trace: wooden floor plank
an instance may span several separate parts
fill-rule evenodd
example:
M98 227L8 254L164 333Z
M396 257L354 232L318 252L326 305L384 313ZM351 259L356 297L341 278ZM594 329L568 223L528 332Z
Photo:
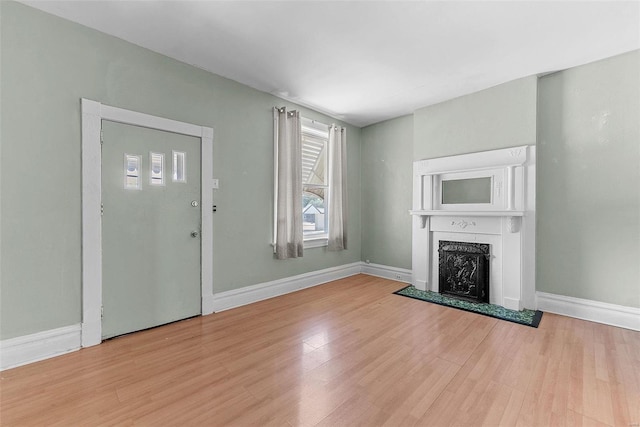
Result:
M0 425L5 426L40 425L152 425L325 426L348 425L386 426L463 425L539 426L543 425L596 426L634 425L640 422L640 333L546 313L537 329L391 294L405 284L362 274L209 316L195 318L106 341L101 345L0 373Z

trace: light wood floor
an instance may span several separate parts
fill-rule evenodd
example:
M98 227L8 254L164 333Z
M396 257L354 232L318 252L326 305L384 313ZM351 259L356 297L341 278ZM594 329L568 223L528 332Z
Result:
M416 425L593 426L597 425L636 426L640 423L640 333L545 313L538 329L502 321L391 294L404 284L364 275L357 276L214 315L196 318L108 341L98 346L0 373L1 425L225 425L258 426Z

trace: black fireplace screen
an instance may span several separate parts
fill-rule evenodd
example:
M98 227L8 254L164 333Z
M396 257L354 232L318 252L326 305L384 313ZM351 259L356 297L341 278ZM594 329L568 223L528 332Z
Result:
M489 263L490 245L486 244L446 241L439 241L439 292L444 294L476 302L489 302Z

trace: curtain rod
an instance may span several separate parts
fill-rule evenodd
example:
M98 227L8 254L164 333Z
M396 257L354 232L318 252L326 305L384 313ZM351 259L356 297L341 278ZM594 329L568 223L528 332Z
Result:
M288 115L292 115L298 112L297 110L291 110L287 112L286 107L277 107L278 106L274 107L274 109L281 113L285 113L286 111Z
M333 126L339 126L337 125L333 124L329 125L326 125L325 123L314 120L316 119L311 119L304 117L303 118L310 121L315 124L318 124L330 127ZM274 109L275 109L282 113L286 111L286 107L279 107L275 106ZM292 110L291 112L298 111L296 110Z

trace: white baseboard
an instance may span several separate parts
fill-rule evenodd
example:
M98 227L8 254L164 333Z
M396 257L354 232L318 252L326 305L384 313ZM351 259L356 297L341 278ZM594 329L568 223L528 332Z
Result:
M640 309L636 308L595 301L541 292L536 292L537 306L539 310L562 315L628 329L640 331Z
M213 307L215 312L217 312L237 307L293 292L299 290L311 287L357 274L361 273L361 262L357 262L350 264L324 269L272 281L214 294L213 299Z
M12 368L42 360L57 356L80 349L81 345L81 324L77 324L50 330L0 341L0 370Z
M377 264L363 262L361 272L365 274L399 281L410 284L412 283L412 271L408 269L393 267Z

